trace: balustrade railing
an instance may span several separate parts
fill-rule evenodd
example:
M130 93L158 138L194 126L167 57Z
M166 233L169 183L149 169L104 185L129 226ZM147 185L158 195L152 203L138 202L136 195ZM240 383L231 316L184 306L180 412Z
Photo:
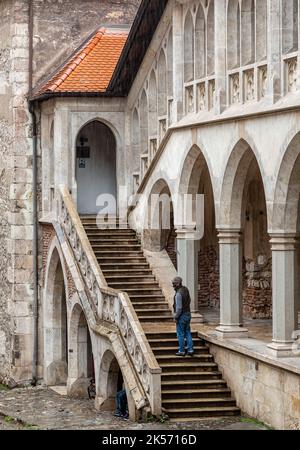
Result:
M96 323L101 320L106 321L117 326L121 334L134 368L135 374L144 390L145 396L149 402L153 414L160 414L161 410L161 369L156 360L131 303L129 296L125 293L109 288L107 284L84 229L71 196L66 187L61 187L60 192L60 198L58 215L58 219L67 240L71 248L90 298L91 306L94 312Z

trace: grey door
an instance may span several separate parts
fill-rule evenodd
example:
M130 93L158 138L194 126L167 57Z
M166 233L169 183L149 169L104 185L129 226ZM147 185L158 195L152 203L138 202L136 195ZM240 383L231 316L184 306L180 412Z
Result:
M115 139L110 129L105 125L98 121L94 121L85 126L81 131L78 136L76 144L76 174L77 184L78 212L81 214L98 214L103 207L97 205L97 200L99 195L104 194L111 194L115 199L115 204L117 200L116 165L116 146ZM116 209L113 202L107 205L105 212L112 214L116 214Z

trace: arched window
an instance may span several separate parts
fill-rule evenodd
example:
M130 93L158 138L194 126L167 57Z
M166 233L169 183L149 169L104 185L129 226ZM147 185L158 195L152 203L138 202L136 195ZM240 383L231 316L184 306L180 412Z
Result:
M169 97L173 97L173 30L171 29L169 33L167 48L167 77L168 89L167 89Z
M148 105L147 96L145 90L143 90L140 101L140 152L143 153L147 153L148 151Z
M228 4L227 17L227 51L228 69L232 69L240 66L240 8L238 0L229 0Z
M161 50L158 62L158 77L159 81L158 88L158 114L159 116L163 116L167 115L167 72L166 59L165 54L163 50Z
M247 65L253 63L255 59L255 7L254 0L242 0L241 19L241 23L242 31L241 35L242 39L242 65Z
M196 79L202 78L206 76L206 26L205 17L202 5L200 2L198 9L196 18L195 33L195 73Z
M256 62L267 60L267 0L256 0Z
M189 10L185 18L184 31L184 82L186 83L194 80L194 28L193 19Z
M294 51L298 51L298 0L282 0L282 48L283 54L287 54Z
M150 136L153 137L157 136L157 130L158 126L157 121L157 85L155 72L152 70L150 77L149 84L149 128Z
M214 0L211 0L208 7L207 20L207 71L207 75L212 75L215 71L215 29L214 6Z
M140 158L140 128L139 117L137 109L135 108L133 113L132 122L132 167L135 172L139 170Z

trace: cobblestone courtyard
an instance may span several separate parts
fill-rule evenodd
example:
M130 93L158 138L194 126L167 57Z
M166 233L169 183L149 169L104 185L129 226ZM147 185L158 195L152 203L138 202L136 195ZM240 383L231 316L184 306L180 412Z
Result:
M233 429L238 430L243 429L247 430L252 429L265 429L263 426L244 418L231 418L211 420L204 420L196 422L182 423L136 423L116 418L109 412L101 412L95 411L93 400L80 400L70 399L55 392L53 390L41 387L35 388L24 388L0 391L0 430L32 429L51 430L68 430L72 429L91 430L210 430Z

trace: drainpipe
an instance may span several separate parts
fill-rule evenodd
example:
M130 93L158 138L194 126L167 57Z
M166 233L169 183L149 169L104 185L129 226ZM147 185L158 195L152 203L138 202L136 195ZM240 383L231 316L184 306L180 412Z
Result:
M34 102L31 100L32 96L33 76L33 0L29 0L29 7L29 55L29 112L31 113L32 121L32 142L33 150L32 154L33 158L33 217L33 288L34 292L33 297L33 337L32 360L32 377L31 384L36 387L37 381L38 347L38 291L39 287L38 284L39 280L38 275L38 235L37 192L37 121Z

